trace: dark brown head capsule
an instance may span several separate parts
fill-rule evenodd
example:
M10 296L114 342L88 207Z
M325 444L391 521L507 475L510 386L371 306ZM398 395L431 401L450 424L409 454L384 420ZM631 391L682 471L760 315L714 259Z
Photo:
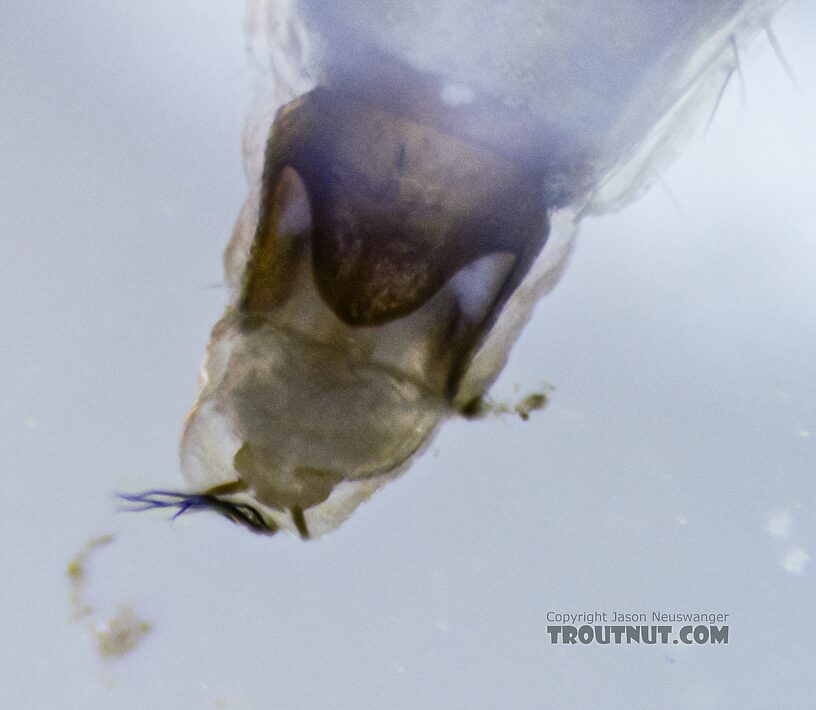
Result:
M486 148L325 89L317 89L281 109L274 124L267 151L259 220L238 308L252 323L276 317L292 291L285 274L294 272L310 250L313 283L326 305L342 323L350 327L377 326L408 316L424 306L462 269L485 257L503 255L500 283L493 268L481 274L491 283L466 285L469 290L491 289L475 315L454 300L446 304L448 312L420 337L424 340L444 340L447 373L442 394L454 396L458 380L481 333L496 316L543 246L548 232L547 211L542 198L542 178ZM300 181L310 220L303 234L293 236L284 224L286 211L296 209L293 180ZM404 348L416 347L414 332ZM298 248L298 237L308 242L308 249ZM437 386L440 378L431 376L428 383Z

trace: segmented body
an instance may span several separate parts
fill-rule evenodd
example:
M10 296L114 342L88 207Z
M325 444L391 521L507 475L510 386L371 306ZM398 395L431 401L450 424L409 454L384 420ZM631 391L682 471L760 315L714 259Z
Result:
M235 520L264 533L285 528L313 537L335 528L374 491L406 469L446 415L470 411L497 376L535 304L556 283L565 266L580 218L626 205L653 183L693 128L709 117L743 53L783 0L622 3L611 13L588 0L571 3L513 1L499 5L469 0L364 3L352 0L327 5L310 0L249 0L247 11L247 43L258 72L258 97L247 123L243 151L250 190L225 257L231 304L211 335L199 398L188 419L182 444L182 470L196 493L191 499L143 496L138 502L197 508L212 499Z

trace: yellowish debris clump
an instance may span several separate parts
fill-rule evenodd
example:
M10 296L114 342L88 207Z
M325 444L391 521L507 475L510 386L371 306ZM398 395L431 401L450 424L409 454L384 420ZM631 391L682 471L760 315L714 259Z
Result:
M81 550L67 565L66 572L70 582L69 604L71 608L73 620L86 620L86 626L97 641L99 656L106 658L122 656L137 647L143 638L151 629L150 624L140 619L130 607L119 607L113 615L107 618L93 618L96 609L84 602L84 591L87 574L85 569L89 556L97 549L111 543L114 539L112 535L104 535L90 539Z

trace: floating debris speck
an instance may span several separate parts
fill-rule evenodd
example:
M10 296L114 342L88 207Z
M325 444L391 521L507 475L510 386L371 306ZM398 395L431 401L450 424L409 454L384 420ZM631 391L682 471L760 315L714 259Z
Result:
M140 619L130 607L120 607L115 614L104 621L93 625L92 632L98 643L98 649L100 656L105 657L121 656L134 649L151 629L150 624Z
M99 548L107 545L115 539L111 534L91 538L82 549L67 565L66 572L70 582L69 604L72 610L71 617L74 621L84 620L89 631L97 641L100 657L107 658L124 655L137 647L144 637L151 629L150 624L139 618L133 609L125 606L119 607L114 614L106 618L96 613L95 609L84 601L85 584L87 577L86 564L91 554Z

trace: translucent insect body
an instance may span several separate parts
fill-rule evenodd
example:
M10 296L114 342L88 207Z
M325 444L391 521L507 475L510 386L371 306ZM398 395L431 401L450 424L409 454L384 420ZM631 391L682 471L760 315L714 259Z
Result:
M209 343L200 394L186 424L181 449L183 472L193 493L153 492L129 498L144 507L211 508L254 530L269 533L284 528L311 538L333 529L378 488L402 473L445 416L470 411L500 372L513 343L537 301L559 279L580 215L620 206L650 184L698 108L710 109L737 61L736 51L780 3L753 1L622 3L617 10L591 3L508 2L378 3L271 0L249 3L249 43L272 78L248 125L245 149L251 190L225 258L232 298Z

